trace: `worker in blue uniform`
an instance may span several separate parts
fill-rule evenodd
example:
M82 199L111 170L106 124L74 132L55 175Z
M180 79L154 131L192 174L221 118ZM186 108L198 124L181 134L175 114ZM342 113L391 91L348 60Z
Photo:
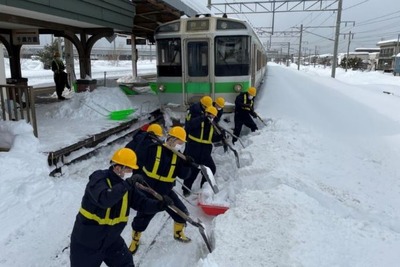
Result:
M152 123L146 128L140 129L133 135L132 140L125 146L131 149L136 153L137 157L137 165L139 166L139 170L141 171L147 156L147 147L152 144L155 144L156 142L153 137L163 138L164 134L161 125L156 123Z
M217 109L217 115L214 119L215 122L219 123L220 120L223 114L223 109L225 106L225 99L223 97L220 97L216 98L215 102L213 102L213 106Z
M187 111L186 120L186 121L190 121L192 119L205 114L205 109L208 107L212 106L212 104L213 102L211 97L209 96L203 96L200 100L199 102L196 102L191 105ZM185 123L185 127L186 129L186 125Z
M238 95L235 100L235 109L234 120L235 126L233 134L239 138L241 131L243 125L247 126L253 132L259 129L251 117L257 118L257 114L254 111L254 99L256 95L257 91L255 87L250 87L247 92L243 92ZM238 139L234 137L232 140L233 145Z
M174 205L188 215L188 210L173 190L174 184L177 177L184 179L190 175L190 162L185 161L176 155L170 148L179 151L186 141L186 133L183 127L175 126L170 129L165 143L169 148L160 143L156 144L152 144L146 147L140 148L147 150L147 156L142 170L145 174L144 178L145 182L157 192L162 195L166 195L170 197L174 203ZM129 248L132 254L136 253L139 246L139 241L143 231L145 231L151 220L155 216L156 212L150 210L148 211L138 212L132 223L132 241ZM174 221L174 230L173 235L174 239L183 242L188 242L191 240L184 234L185 220L173 211L169 209L164 210L171 216Z
M186 121L185 127L187 131L187 141L184 154L192 158L197 164L205 165L210 168L214 175L216 171L216 167L211 154L213 146L211 143L221 141L222 137L214 132L214 128L211 123L217 115L217 110L213 105L206 108L204 115L196 117ZM182 190L185 196L190 195L190 190L199 172L199 168L193 167L190 177L184 180L184 186L182 186ZM201 184L202 186L206 180L205 177L202 177Z
M91 174L83 196L80 209L77 215L71 236L70 253L70 257L71 267L77 267L100 266L103 262L108 266L134 266L133 259L131 254L121 235L121 233L127 223L129 214L130 208L140 211L149 211L156 212L164 209L173 203L167 196L163 196L163 201L159 201L154 199L150 199L135 187L135 184L142 179L140 175L132 175L134 171L138 169L136 155L133 151L127 148L123 148L116 151L112 157L110 169L102 170L98 170Z

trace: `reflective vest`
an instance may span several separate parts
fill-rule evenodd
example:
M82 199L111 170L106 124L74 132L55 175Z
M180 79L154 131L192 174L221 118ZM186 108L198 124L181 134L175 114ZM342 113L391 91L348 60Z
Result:
M212 144L212 140L214 129L212 126L210 129L209 135L207 139L204 139L204 120L201 124L200 138L194 137L194 136L190 134L188 135L189 139L190 139L196 142L206 144Z
M172 154L171 165L171 166L167 175L168 176L163 176L158 174L158 171L161 159L162 150L162 146L157 146L156 159L153 165L153 167L151 171L147 170L145 166L143 168L144 173L149 177L158 180L171 183L175 181L174 173L176 165L177 158L177 154Z
M127 212L128 210L128 192L126 192L123 197L122 199L122 203L119 216L115 218L110 218L111 209L113 209L113 207L109 208L106 209L105 217L103 218L100 217L96 214L92 213L81 207L79 211L85 218L96 221L100 225L115 225L122 222L127 222L128 220ZM112 188L111 181L107 177L107 182L110 188Z
M247 96L247 94L244 94L244 102L242 103L247 104L247 99L248 101ZM242 107L242 109L250 111L252 109L249 107ZM250 103L249 103L251 107L253 104L253 100L249 100Z

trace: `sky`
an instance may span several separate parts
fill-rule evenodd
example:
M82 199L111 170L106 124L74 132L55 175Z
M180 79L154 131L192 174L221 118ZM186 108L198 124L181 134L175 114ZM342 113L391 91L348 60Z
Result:
M400 175L398 165L398 156L400 152L400 93L399 78L387 73L337 70L337 79L330 78L330 68L301 67L300 72L294 64L289 67L269 63L266 79L258 91L255 110L265 120L273 120L266 127L256 119L259 129L255 134L244 128L241 135L244 147L237 142L234 147L240 154L241 168L236 168L232 152L224 153L222 147L214 148L213 155L217 168L215 177L221 192L207 199L209 205L214 205L222 199L229 204L228 212L215 217L207 215L197 206L197 195L193 194L185 202L193 219L202 219L214 247L212 254L208 252L196 228L188 224L185 232L193 241L186 245L172 239L172 222L165 213L158 213L142 236L140 249L134 257L136 266L197 267L286 266L307 266L396 267L400 259ZM93 110L99 105L112 110L124 109L130 105L137 108L147 100L157 107L157 97L149 93L131 97L122 94L118 87L100 87L91 93L64 93L69 100L38 106L39 140L33 136L31 126L23 122L0 122L0 146L11 148L9 152L0 152L0 213L4 219L0 221L0 266L30 267L47 266L52 267L69 266L69 237L89 175L97 169L106 169L112 153L130 140L130 136L98 149L94 157L65 166L61 177L50 177L44 151L71 144L88 135L118 125L119 121L111 121ZM52 77L38 67L30 70L32 76L34 71L45 80ZM208 185L201 191L197 182L192 189L202 195L211 193ZM129 222L122 235L126 242L130 243L131 231ZM143 112L135 112L139 122L143 122ZM232 123L221 121L226 128L233 127ZM150 69L149 64L144 62L139 68ZM225 116L233 122L231 113ZM174 188L180 193L180 185ZM95 60L94 65L103 63ZM32 66L34 62L22 66ZM135 213L131 212L130 221Z
M397 39L400 32L398 26L400 23L400 2L396 0L343 0L342 22L346 22L341 24L341 35L339 45L339 52L346 52L348 43L349 31L353 34L350 45L350 52L359 47L377 48L376 43L381 40ZM336 13L330 12L291 12L289 13L279 13L275 15L275 31L298 31L301 24L305 27L336 26ZM320 54L325 53L333 53L333 42L327 39L334 39L335 33L334 28L309 28L303 35L304 47L313 53L317 50ZM272 27L272 14L247 14L239 16L239 18L250 21L253 27ZM297 34L292 37L280 37L276 34L270 38L269 34L261 39L265 42L272 41L276 49L280 49L282 44L279 42L292 42L292 49L298 49L299 39ZM212 0L211 3L226 3L255 2L248 0L234 0L228 1L216 0ZM202 0L203 5L207 6L208 0Z

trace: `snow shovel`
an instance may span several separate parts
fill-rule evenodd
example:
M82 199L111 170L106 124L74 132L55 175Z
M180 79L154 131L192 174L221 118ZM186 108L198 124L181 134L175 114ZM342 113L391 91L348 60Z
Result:
M202 223L200 219L197 219L197 222L195 221L182 211L174 205L168 205L168 208L172 210L186 221L199 229L199 231L210 253L212 252L212 249L211 244L207 235L204 224ZM162 201L163 197L153 189L150 187L136 182L136 187L145 191L149 193L154 196L154 197L160 201Z
M267 119L267 122L266 122L256 113L254 112L259 120L265 125L263 126L268 126L268 124L266 123L271 122L272 122L272 119Z
M89 105L81 101L81 103L94 111L99 114L112 120L123 120L125 119L131 114L136 111L134 109L130 109L114 111L110 111L107 109L95 103L95 104L103 109L108 112L109 112L109 114L105 114L96 109Z
M216 182L213 174L210 168L204 165L201 165L194 162L191 162L192 166L199 169L210 185L214 193L217 194L219 191L219 189ZM154 135L150 135L154 141L168 149L185 161L187 161L187 160L186 156L182 153L176 150L165 143L164 143Z
M131 109L119 110L115 111L111 111L96 103L93 103L97 106L108 112L109 112L109 118L113 120L123 120L127 118L130 115L136 111L137 110Z
M218 134L222 136L222 141L225 145L229 147L230 150L234 153L237 167L240 168L239 156L238 153L225 139L220 128L217 126L216 122L213 121L211 122L215 130Z
M239 141L243 148L245 148L245 147L240 137L239 137L232 132L227 129L223 127L219 124L215 122L215 123L217 126L218 127L226 132L230 135L238 140L239 140Z

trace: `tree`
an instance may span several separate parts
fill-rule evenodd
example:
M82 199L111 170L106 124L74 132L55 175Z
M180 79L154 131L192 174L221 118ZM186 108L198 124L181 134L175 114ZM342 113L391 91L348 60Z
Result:
M44 69L50 69L51 67L51 61L52 63L54 53L58 51L58 39L54 39L53 42L44 46L43 50L38 52L37 55L38 56L40 61L43 63L44 67Z

